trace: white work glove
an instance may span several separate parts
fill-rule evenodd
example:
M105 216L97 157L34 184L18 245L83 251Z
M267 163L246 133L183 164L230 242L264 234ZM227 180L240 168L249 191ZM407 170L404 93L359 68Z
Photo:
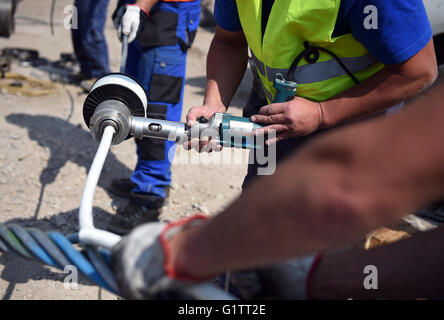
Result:
M119 288L120 295L127 299L137 299L182 298L187 296L185 289L189 286L209 279L192 279L173 269L168 260L169 254L168 240L172 238L177 233L187 228L192 227L200 223L208 217L199 214L190 218L171 223L149 223L141 226L132 231L129 235L123 238L112 250L112 259L113 269Z
M120 41L125 34L128 38L128 44L135 40L138 35L143 28L143 24L147 17L144 11L139 7L135 5L125 5L122 10L117 14L121 16L116 18L115 23L117 28L118 34Z
M307 292L309 287L313 272L322 256L318 254L308 256L298 259L293 259L261 269L234 272L231 274L230 281L239 292L242 298L247 299L272 299L301 300L308 299Z

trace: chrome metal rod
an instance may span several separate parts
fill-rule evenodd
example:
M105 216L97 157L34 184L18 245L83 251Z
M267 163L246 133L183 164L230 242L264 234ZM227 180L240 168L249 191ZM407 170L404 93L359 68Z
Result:
M186 126L184 123L172 121L149 118L137 117L133 117L131 123L131 127L130 134L136 138L140 138L145 137L161 139L173 141L177 141L187 137L187 133Z

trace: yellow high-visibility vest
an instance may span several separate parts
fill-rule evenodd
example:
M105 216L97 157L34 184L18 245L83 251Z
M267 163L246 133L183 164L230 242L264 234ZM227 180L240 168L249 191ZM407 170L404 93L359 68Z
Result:
M236 0L240 21L254 60L267 99L270 104L276 92L273 83L276 74L281 73L286 75L290 67L298 55L305 50L304 42L308 42L310 46L325 48L336 55L359 81L364 81L384 67L362 44L355 39L351 33L336 37L331 37L335 27L340 5L340 0L276 0L271 11L264 35L262 35L262 0ZM315 101L324 101L356 85L356 83L330 54L323 51L318 51L319 57L316 62L310 63L303 57L295 70L293 80L298 83L296 95Z

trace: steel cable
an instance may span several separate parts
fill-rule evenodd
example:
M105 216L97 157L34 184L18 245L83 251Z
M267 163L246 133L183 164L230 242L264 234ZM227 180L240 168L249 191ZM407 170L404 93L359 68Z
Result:
M69 240L65 236L58 232L49 232L45 233L35 228L24 228L16 224L5 225L0 223L0 251L7 252L14 252L27 259L32 260L39 260L43 263L64 271L67 266L74 266L85 276L94 283L117 295L118 289L110 264L110 259L107 258L110 252L103 250L100 251L95 248L89 246L85 247L86 254L77 250Z

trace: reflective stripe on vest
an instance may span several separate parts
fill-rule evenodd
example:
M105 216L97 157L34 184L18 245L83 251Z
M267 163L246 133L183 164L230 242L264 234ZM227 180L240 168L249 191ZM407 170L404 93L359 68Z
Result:
M347 74L343 68L339 64L336 60L332 59L327 61L319 62L312 64L308 64L297 67L292 80L300 84L304 84L322 81ZM352 73L356 73L362 71L379 62L376 57L370 54L359 57L341 58L342 61ZM252 52L252 57L254 60L256 66L261 74L267 77L268 81L273 81L277 72L286 75L289 69L267 68Z

